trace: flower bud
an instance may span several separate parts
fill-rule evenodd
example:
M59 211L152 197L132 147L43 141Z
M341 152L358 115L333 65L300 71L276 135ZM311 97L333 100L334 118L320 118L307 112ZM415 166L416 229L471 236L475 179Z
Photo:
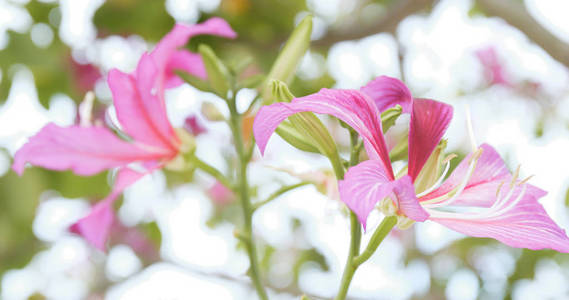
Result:
M307 15L296 27L275 61L267 77L267 82L263 90L262 94L265 104L271 103L275 102L274 93L272 96L271 93L272 85L271 80L275 79L283 81L285 83L290 83L295 73L297 68L308 48L310 44L310 39L312 31L312 15Z
M207 72L208 76L208 81L213 91L219 96L223 98L227 97L230 87L228 83L230 79L229 72L227 68L219 58L218 58L210 47L202 44L203 45L199 45L198 50L203 60L205 68Z
M215 122L218 121L223 121L226 119L223 115L213 103L209 102L203 102L201 108L201 112L202 114L207 120Z

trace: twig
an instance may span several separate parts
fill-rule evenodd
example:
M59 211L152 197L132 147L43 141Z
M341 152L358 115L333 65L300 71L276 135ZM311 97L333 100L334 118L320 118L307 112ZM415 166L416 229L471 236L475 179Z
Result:
M335 43L342 41L359 39L382 32L389 32L394 33L399 23L406 17L421 11L432 6L436 0L400 0L398 1L392 1L392 4L387 7L384 14L378 18L375 22L365 25L358 24L358 27L353 27L346 30L340 30L331 32L321 39L313 42L313 46L327 47Z
M502 19L512 26L518 29L555 59L569 68L569 44L562 41L555 36L534 19L529 13L522 2L509 0L477 0L478 7L487 15L498 17Z

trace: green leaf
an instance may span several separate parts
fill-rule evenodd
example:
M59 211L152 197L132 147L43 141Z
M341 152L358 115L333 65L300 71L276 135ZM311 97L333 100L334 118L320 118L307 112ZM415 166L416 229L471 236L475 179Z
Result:
M209 46L201 44L198 48L198 52L201 54L208 76L208 81L213 91L222 98L226 98L230 87L230 77L229 72L227 68L223 63L215 54Z

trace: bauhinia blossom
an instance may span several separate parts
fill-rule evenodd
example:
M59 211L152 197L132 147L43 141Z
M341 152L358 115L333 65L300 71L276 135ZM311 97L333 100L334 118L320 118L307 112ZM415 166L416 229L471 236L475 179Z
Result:
M477 50L475 53L478 59L483 67L486 79L490 84L494 84L508 86L512 86L512 82L508 78L503 64L500 60L496 51L495 47L491 46L485 48Z
M184 135L174 129L168 120L164 98L165 89L177 86L183 82L173 71L179 69L205 79L207 73L199 55L180 48L194 35L209 34L232 38L237 35L223 19L213 18L203 23L192 26L178 24L158 43L153 51L142 56L135 71L129 75L113 68L108 75L108 83L111 90L121 133L122 139L110 129L102 126L80 126L62 127L49 123L15 154L13 168L18 174L22 174L27 163L53 170L70 170L79 175L89 176L110 169L117 169L117 174L112 192L108 197L94 206L89 214L72 226L71 230L82 235L97 248L104 249L105 242L114 219L112 204L126 187L145 175L168 164L185 151Z
M511 175L498 153L490 146L484 143L464 159L449 177L443 182L449 167L448 159L442 161L446 166L442 175L422 171L444 134L452 117L452 106L429 99L414 99L405 85L397 79L380 76L359 90L339 90L323 89L318 93L294 99L289 103L277 103L261 108L257 115L254 126L254 135L262 153L271 135L278 125L292 114L307 111L331 115L343 121L357 131L362 139L369 159L349 169L344 179L339 182L340 199L357 215L364 228L369 213L379 206L384 212L399 215L402 225L431 220L468 236L493 238L512 247L527 248L535 250L549 248L562 252L569 252L569 240L564 231L553 222L537 200L545 195L545 191L518 179L517 173ZM407 173L396 176L393 172L382 130L380 113L395 105L401 105L403 112L410 113ZM417 184L423 176L440 176L431 186L425 187Z

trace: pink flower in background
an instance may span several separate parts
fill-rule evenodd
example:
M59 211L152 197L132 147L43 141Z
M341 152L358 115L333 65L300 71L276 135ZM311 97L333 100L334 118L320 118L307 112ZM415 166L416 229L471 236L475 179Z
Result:
M569 252L569 238L549 217L537 200L545 195L544 191L517 179L517 175L512 176L495 150L486 143L464 159L446 181L442 182L449 167L448 161L442 176L432 187L416 192L414 183L433 151L439 143L452 117L452 106L436 101L427 99L414 99L406 86L397 79L381 76L371 82L360 90L335 90L323 89L318 93L295 99L289 103L277 103L261 108L257 115L254 126L254 135L262 153L270 137L278 125L290 115L305 111L332 115L350 125L362 137L369 159L349 169L339 186L341 200L356 214L364 227L369 214L378 204L386 201L394 207L396 213L416 221L432 220L461 233L476 237L491 237L513 247L536 249L550 248L562 252ZM407 174L397 179L393 172L381 128L380 112L397 104L402 105L403 111L411 114L409 129L408 168Z
M73 77L76 83L76 86L81 93L85 93L88 91L93 90L95 84L102 76L101 72L97 67L92 64L81 64L77 62L70 56L69 58L70 62L70 68L72 72Z
M217 205L223 206L232 203L236 199L233 191L217 180L207 191L208 196L210 197L213 202Z
M185 119L184 126L185 129L194 136L197 136L207 131L207 129L203 126L195 115L191 115L193 116L189 116Z
M142 56L135 71L129 75L113 68L108 75L108 81L121 131L129 139L121 139L105 126L79 126L63 127L53 124L49 124L33 137L15 154L13 168L18 174L22 174L27 163L54 170L70 170L79 175L90 176L105 170L117 168L117 173L113 189L109 196L94 206L89 214L72 226L71 230L82 235L97 248L103 249L115 217L112 206L116 199L125 188L143 176L165 165L177 156L183 149L182 143L168 119L164 99L165 88L179 85L183 82L172 71L177 68L201 77L205 77L203 63L198 55L177 48L185 45L190 37L200 34L212 34L231 38L237 35L223 19L213 18L203 23L192 26L179 24L159 42L153 51Z
M493 85L494 84L507 86L511 86L512 84L508 78L503 64L497 54L496 49L492 46L490 46L485 48L477 50L475 53L477 57L482 65L488 82Z

